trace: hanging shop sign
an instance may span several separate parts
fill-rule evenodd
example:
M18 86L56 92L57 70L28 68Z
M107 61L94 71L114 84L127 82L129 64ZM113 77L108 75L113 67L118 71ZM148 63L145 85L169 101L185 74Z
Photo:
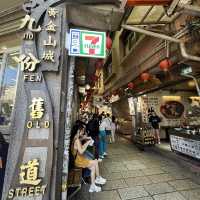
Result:
M136 99L132 97L130 97L129 99L128 97L129 111L130 115L136 115L135 108L135 103L137 103L137 99Z
M74 56L90 57L95 58L105 58L106 56L106 33L104 32L89 31L76 29L70 29L69 54L69 55Z
M189 67L184 67L181 72L182 75L186 75L192 73L192 67L188 66Z
M12 134L14 138L10 147L12 153L9 154L8 166L15 166L13 169L6 173L4 190L3 195L3 199L19 199L34 198L45 200L49 200L50 192L53 163L54 146L55 130L55 123L53 110L61 105L57 105L58 97L54 95L58 93L58 87L53 85L60 81L60 77L55 72L59 71L61 67L60 59L61 45L60 37L62 28L62 19L63 9L60 7L50 7L46 1L46 7L38 3L37 12L28 12L23 19L20 27L24 32L21 54L13 58L20 66L20 71L16 102L14 119L11 125Z
M39 169L40 165L38 160L37 159L33 159L33 160L28 161L28 163L22 164L20 167L20 171L18 176L19 180L20 187L18 187L15 189L10 189L8 193L8 199L12 199L15 197L34 197L42 195L44 195L47 185L43 184L42 185L42 180L43 179L39 178Z

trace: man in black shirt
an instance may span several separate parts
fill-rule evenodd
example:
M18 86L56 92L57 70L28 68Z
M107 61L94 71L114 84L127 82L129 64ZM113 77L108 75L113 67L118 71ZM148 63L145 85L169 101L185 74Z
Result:
M159 145L160 143L160 137L159 128L159 124L161 121L160 117L154 112L156 111L152 111L150 115L149 116L149 121L151 124L151 125L155 131L155 136L158 143Z
M93 117L92 118L88 123L86 127L86 128L88 135L88 136L92 137L92 139L94 140L95 156L94 154L95 158L95 159L99 159L99 139L98 134L99 136L99 123L98 116L97 114L93 114Z

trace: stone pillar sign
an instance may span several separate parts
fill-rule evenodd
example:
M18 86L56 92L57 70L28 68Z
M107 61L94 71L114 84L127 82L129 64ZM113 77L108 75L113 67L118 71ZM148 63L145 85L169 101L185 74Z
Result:
M4 187L2 200L7 200L11 199L20 200L24 199L28 200L45 200L56 199L52 195L51 187L56 181L54 177L57 163L58 137L59 130L61 130L60 121L60 115L63 111L61 107L63 91L62 92L63 72L63 58L61 55L63 49L64 39L62 32L66 32L63 19L65 8L58 7L53 7L53 1L49 1L35 0L28 3L24 4L24 9L27 13L22 20L20 28L24 33L21 54L13 58L20 66L20 73L18 82L16 102L15 108L10 131L12 136L11 138Z

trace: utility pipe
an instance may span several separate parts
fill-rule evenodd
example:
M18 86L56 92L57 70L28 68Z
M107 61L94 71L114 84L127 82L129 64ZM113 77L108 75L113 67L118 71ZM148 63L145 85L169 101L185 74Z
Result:
M137 32L148 35L154 37L158 38L172 42L178 43L180 46L182 58L183 57L187 59L200 62L200 57L191 55L186 52L186 50L185 43L183 42L179 39L169 36L163 34L157 33L151 31L145 30L141 28L133 26L126 25L122 25L122 28L125 29L132 31Z
M193 79L195 83L198 95L199 97L200 95L200 90L199 85L197 79L193 76L189 74L181 74L181 75L186 77L189 78Z

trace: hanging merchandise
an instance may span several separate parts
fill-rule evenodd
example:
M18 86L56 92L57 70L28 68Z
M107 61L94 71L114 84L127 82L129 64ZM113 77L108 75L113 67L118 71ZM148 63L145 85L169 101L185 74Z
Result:
M147 82L150 78L150 74L146 72L145 72L141 74L141 80L145 82Z
M89 84L88 83L85 87L86 90L89 90L91 88Z
M160 69L164 71L165 72L167 72L169 70L173 63L172 62L169 58L165 58L167 59L162 60L159 65Z
M128 82L128 87L129 89L133 89L135 87L134 83L130 82L129 84Z
M106 46L107 50L111 50L112 46L112 41L109 35L107 35L106 40Z
M98 59L95 64L95 68L98 70L102 68L103 66L103 60L102 59Z
M94 75L91 76L91 80L94 82L96 82L97 81L99 77L98 76L94 74Z
M115 96L118 95L119 91L118 93L118 90L114 90L112 94Z

